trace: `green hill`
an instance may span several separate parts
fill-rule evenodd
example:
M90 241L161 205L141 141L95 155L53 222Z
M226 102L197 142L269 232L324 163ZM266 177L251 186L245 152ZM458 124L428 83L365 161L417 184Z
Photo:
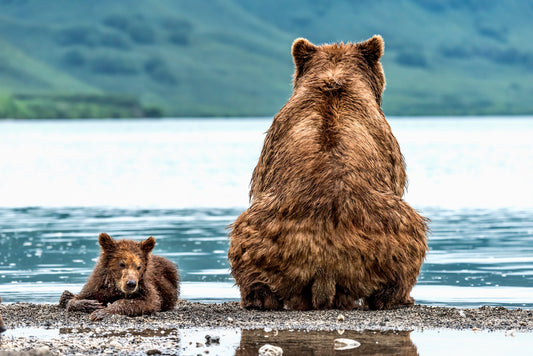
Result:
M0 0L0 117L89 117L168 116L267 116L276 113L290 95L292 68L290 46L295 37L305 37L314 42L359 41L378 33L385 38L386 50L383 60L387 81L383 102L384 111L391 115L533 114L533 43L530 39L532 33L533 1L467 0L404 0L324 1L302 0L291 1L207 0L184 1L166 0L53 0Z

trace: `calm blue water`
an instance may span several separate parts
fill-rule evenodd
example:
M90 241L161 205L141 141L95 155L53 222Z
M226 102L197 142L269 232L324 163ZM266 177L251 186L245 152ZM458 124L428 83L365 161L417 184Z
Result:
M99 252L96 236L104 230L116 238L142 239L152 235L157 239L155 252L179 264L183 281L182 297L190 300L215 302L238 299L238 293L229 274L226 258L228 243L226 226L248 205L248 183L262 146L263 134L270 124L270 119L247 119L231 120L214 119L210 120L102 121L1 121L0 129L0 294L5 302L33 302L56 303L63 289L79 291L93 267ZM393 119L389 120L408 164L409 186L406 200L431 219L430 251L413 294L417 302L425 304L463 306L501 305L533 308L533 145L533 118L480 118L458 119L435 118Z

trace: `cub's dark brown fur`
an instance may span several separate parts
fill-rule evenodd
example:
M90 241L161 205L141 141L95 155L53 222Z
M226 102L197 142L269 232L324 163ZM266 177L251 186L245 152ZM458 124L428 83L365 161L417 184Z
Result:
M385 79L380 61L384 48L382 37L375 36L365 42L316 46L304 39L298 39L293 43L292 52L295 64L294 91L289 101L275 117L266 137L259 161L253 173L250 193L251 205L231 226L229 256L232 273L241 292L241 305L246 308L269 309L321 309L328 308L353 309L361 299L365 308L384 309L414 304L409 292L415 284L427 249L426 239L427 231L426 219L421 216L402 199L406 182L405 165L397 142L380 108Z
M150 254L155 245L155 239L151 237L139 243L131 240L123 240L115 241L107 234L101 233L99 237L99 243L102 249L102 253L94 270L80 293L75 295L68 291L64 292L60 300L60 306L66 307L68 311L78 311L91 312L91 320L101 319L110 314L121 314L131 316L135 316L173 309L177 301L179 293L179 276L176 266L169 260L160 256Z

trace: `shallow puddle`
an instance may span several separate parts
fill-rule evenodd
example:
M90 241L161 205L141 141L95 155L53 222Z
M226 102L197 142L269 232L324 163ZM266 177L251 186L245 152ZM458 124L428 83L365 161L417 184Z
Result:
M469 354L497 355L508 354L522 354L533 348L533 337L529 333L501 332L440 330L418 331L366 331L362 332L343 330L333 331L277 330L265 329L243 330L236 328L213 328L179 329L167 328L137 330L131 329L121 330L90 328L64 328L56 329L34 328L19 328L6 331L0 340L0 345L5 345L14 339L25 338L40 340L75 339L77 344L86 339L126 338L138 337L158 343L175 345L171 354L184 355L208 354L213 355L258 355L260 348L269 345L281 348L284 355L349 355L353 354L376 355L436 355Z

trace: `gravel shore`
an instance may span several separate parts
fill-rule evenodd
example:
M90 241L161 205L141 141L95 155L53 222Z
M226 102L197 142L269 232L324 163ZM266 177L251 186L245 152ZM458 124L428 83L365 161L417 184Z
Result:
M69 313L55 305L18 303L0 305L0 311L9 330L0 338L0 355L9 355L16 351L31 355L104 353L113 354L212 354L228 354L223 351L224 338L242 338L251 330L261 330L261 337L268 337L268 333L277 333L284 330L304 330L308 333L324 331L336 331L344 336L355 333L362 337L362 331L369 330L386 335L408 335L409 331L439 329L494 331L533 332L533 311L498 307L483 307L475 309L463 309L417 305L408 308L384 311L353 311L347 312L336 310L300 312L291 311L265 312L244 310L235 302L216 304L191 303L181 300L174 310L147 316L136 317L112 316L102 321L91 322L87 313ZM25 335L24 330L37 330L37 336ZM185 352L187 347L197 348L193 353Z

